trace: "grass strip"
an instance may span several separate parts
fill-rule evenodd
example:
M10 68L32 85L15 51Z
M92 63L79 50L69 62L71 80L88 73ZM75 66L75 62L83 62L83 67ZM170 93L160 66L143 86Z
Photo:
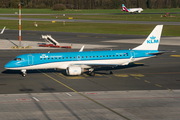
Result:
M76 13L126 13L124 12L120 9L67 9L64 11L54 11L50 9L32 9L22 8L22 14L34 14L32 13L37 14L61 14ZM179 12L180 10L180 8L172 8L170 9L145 9L141 12L144 13L160 13L175 12ZM1 14L5 14L9 13L10 14L14 14L14 13L19 11L19 9L17 8L0 8L0 12Z
M51 15L47 16L46 14L46 16L42 15L34 15L30 16L32 15L26 16L28 15L23 15L22 18L37 18L54 19L68 19L69 17L73 17L73 19L91 20L107 20L124 21L154 21L171 22L180 22L180 14L174 14L169 17L163 17L163 13L162 15L158 14L129 14L127 15L68 15L64 16L60 15ZM1 17L19 17L18 15L14 16L6 15L1 15Z
M98 23L80 23L66 22L64 26L62 22L51 23L53 22L41 21L37 21L38 27L35 27L33 21L22 21L22 30L42 31L47 31L66 32L70 32L89 33L95 33L114 34L120 34L139 35L149 35L155 26L156 25L152 25L134 24L116 24ZM163 31L162 34L164 36L180 36L180 26L172 25L164 25ZM5 26L10 29L17 30L18 30L18 24L19 24L17 20L0 20L0 28L2 28Z

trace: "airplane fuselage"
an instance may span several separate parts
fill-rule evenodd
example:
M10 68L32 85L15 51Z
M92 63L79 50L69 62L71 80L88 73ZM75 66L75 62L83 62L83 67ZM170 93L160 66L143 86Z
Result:
M35 69L66 69L66 73L69 75L79 75L84 72L88 71L91 76L95 76L94 69L94 68L106 66L110 66L114 67L120 65L127 65L132 62L152 57L163 53L159 52L158 49L160 41L161 33L162 33L163 25L157 25L146 39L142 44L132 49L126 50L118 50L96 51L83 51L84 46L81 48L79 52L70 52L48 53L41 53L25 54L17 56L14 60L12 60L5 65L5 69L17 70L21 70L23 76L26 76L26 70Z
M122 4L122 11L129 12L131 13L136 12L140 13L144 10L141 8L126 8L124 4Z
M86 63L91 64L100 64L106 65L111 64L121 65L125 63L132 57L132 61L136 61L151 57L154 55L152 55L146 54L149 53L157 52L157 50L111 50L107 51L94 51L74 52L69 52L49 53L39 53L25 54L17 56L16 58L5 65L5 69L18 70L27 69L25 70L34 69L50 69L52 68L65 69L69 66L71 65L75 65L78 66L78 64L81 64L81 67L85 68L89 68L87 64L87 67L86 65L82 66L83 62L85 65Z

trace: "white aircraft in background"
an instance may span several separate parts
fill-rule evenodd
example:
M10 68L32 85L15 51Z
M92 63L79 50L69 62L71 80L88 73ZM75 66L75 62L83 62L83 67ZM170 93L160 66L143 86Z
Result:
M6 25L2 30L0 34L3 34L6 27Z
M122 4L122 11L128 12L132 13L135 12L142 13L140 12L144 10L141 8L126 8L124 4Z

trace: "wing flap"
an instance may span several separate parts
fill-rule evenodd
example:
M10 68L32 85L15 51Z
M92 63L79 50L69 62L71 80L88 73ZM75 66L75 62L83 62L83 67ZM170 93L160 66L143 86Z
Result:
M108 64L102 63L104 64L92 63L84 63L80 64L74 64L70 66L79 66L83 68L95 68L108 66L109 67L114 67L120 65L118 64Z

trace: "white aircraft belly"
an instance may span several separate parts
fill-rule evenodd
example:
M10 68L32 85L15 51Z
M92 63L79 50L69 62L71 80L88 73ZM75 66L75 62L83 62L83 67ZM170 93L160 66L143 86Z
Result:
M89 66L85 64L104 64L105 67L107 63L107 67L110 64L116 64L120 65L128 61L130 59L110 59L108 60L95 60L79 61L81 60L77 61L73 61L59 62L47 63L35 65L23 67L9 68L7 69L15 70L19 70L26 69L24 70L40 69L52 69L54 68L65 69L70 66L72 66L76 64L79 64L80 67L85 68L92 68ZM137 61L148 58L150 57L144 57L142 58L136 58L131 61L132 62Z

